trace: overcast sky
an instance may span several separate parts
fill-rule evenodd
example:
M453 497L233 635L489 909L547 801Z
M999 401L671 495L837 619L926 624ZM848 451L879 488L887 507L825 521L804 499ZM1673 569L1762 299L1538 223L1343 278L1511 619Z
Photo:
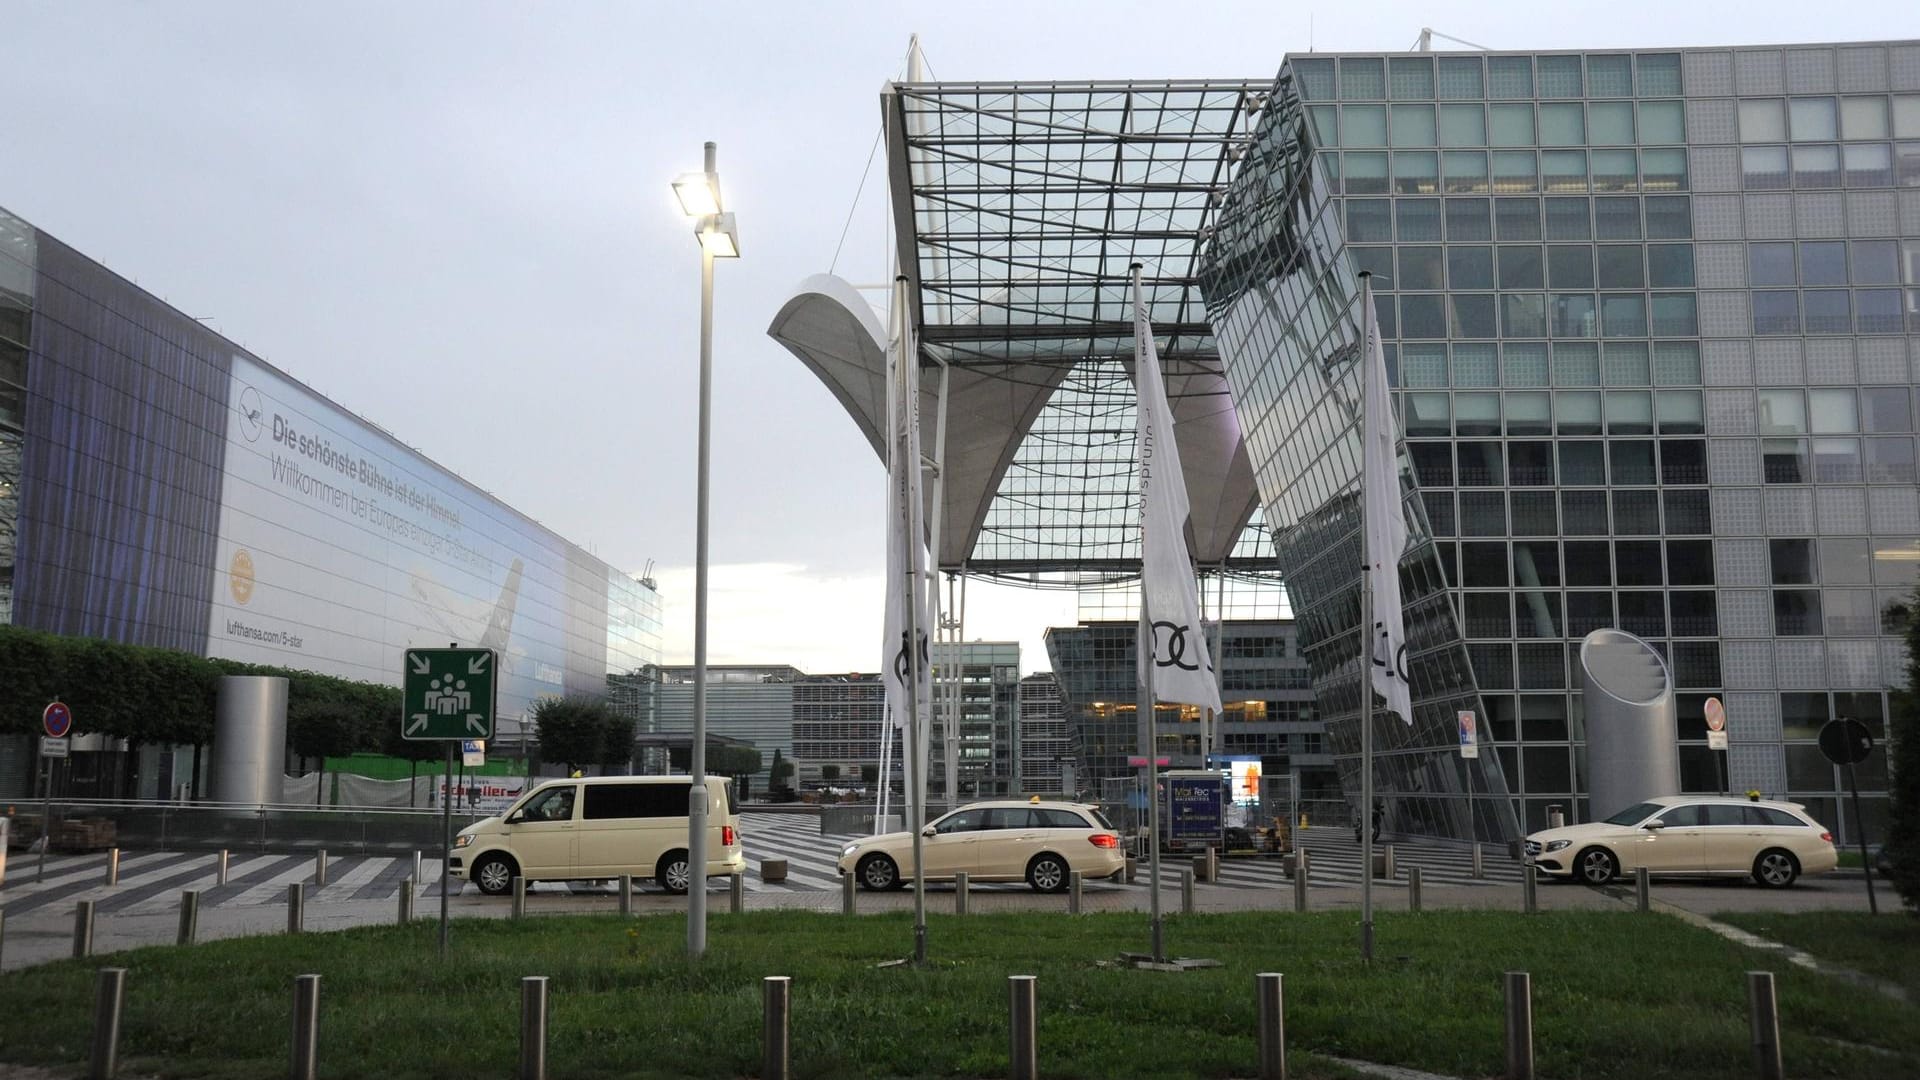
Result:
M637 573L653 562L666 602L666 660L691 660L698 254L667 183L700 163L702 141L716 140L726 199L739 218L744 257L717 270L710 656L713 662L788 663L814 671L877 669L883 553L882 467L841 407L764 329L795 283L832 265L878 130L880 84L901 72L909 34L919 32L934 77L957 80L1271 76L1288 50L1406 49L1423 25L1494 48L1644 47L1920 37L1920 17L1908 1L1743 5L1651 3L985 3L938 4L56 3L7 5L0 101L0 204L140 284L615 565ZM1072 595L972 587L967 636L1022 641L1024 668L1044 670L1043 628L1074 621ZM876 161L836 268L855 283L885 280L883 180ZM458 407L419 408L428 394Z

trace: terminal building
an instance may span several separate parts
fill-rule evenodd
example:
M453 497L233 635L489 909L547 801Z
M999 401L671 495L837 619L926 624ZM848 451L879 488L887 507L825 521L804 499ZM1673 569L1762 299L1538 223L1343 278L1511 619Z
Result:
M1391 832L1500 841L1544 824L1549 806L1589 819L1588 728L1576 651L1591 630L1624 629L1657 651L1674 704L1673 750L1684 791L1753 790L1802 802L1846 839L1878 832L1886 810L1884 756L1863 765L1864 821L1856 821L1814 739L1829 718L1851 716L1884 737L1890 689L1905 685L1903 630L1920 555L1916 444L1920 375L1920 42L1533 52L1292 54L1273 76L1215 80L964 83L906 79L882 90L893 219L927 418L944 406L959 446L942 465L936 562L947 574L1108 588L1137 575L1128 265L1141 262L1193 505L1190 539L1200 580L1263 578L1286 596L1328 750L1350 801L1360 789L1357 505L1360 272L1370 272L1405 436L1404 497L1415 542L1401 561L1415 691L1413 724L1375 712L1375 773ZM838 278L806 281L768 329L829 387L881 453L887 333L867 298ZM1456 713L1473 711L1490 746L1476 760L1458 756ZM1705 744L1707 698L1724 701L1731 742L1723 760Z
M488 644L500 652L499 736L512 741L529 706L545 696L609 693L609 676L633 676L661 659L661 605L653 585L619 571L55 238L0 209L0 623L398 685L401 651L409 645ZM170 795L190 774L167 747L143 747L136 771L142 796ZM23 796L32 784L34 743L26 736L0 736L0 795Z

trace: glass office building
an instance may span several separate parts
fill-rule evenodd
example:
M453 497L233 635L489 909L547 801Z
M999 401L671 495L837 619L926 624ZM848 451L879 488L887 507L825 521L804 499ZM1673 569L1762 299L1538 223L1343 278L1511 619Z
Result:
M55 238L0 209L0 623L397 685L405 647L454 641L494 647L500 655L498 742L516 746L527 708L545 696L609 693L609 682L659 663L662 607L653 582L630 577ZM19 734L0 738L0 796L27 792L35 746ZM134 789L147 797L178 789L170 754L142 747Z
M1858 827L1813 739L1827 718L1851 715L1884 736L1887 687L1903 683L1901 630L1920 555L1914 392L1920 361L1920 44L1910 42L1633 52L1309 55L1288 58L1240 155L1199 275L1331 738L1351 788L1357 776L1357 326L1361 271L1370 271L1404 427L1407 504L1416 541L1401 562L1415 684L1415 724L1376 715L1377 779L1398 829L1462 836L1460 806L1471 794L1477 835L1490 840L1542 824L1552 803L1584 820L1584 716L1568 660L1585 633L1612 625L1646 638L1665 657L1678 691L1681 780L1686 790L1753 789L1802 802L1849 837ZM1472 771L1452 751L1457 708L1476 708L1494 748ZM1701 706L1709 695L1725 699L1732 742L1725 780L1706 745ZM1884 816L1885 766L1879 755L1861 770L1869 834Z

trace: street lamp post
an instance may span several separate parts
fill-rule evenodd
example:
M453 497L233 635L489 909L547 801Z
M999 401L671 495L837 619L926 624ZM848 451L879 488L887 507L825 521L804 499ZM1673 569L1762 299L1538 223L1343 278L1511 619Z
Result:
M716 145L708 141L704 148L704 171L682 175L672 184L683 211L692 220L701 251L700 361L698 421L693 722L690 753L687 952L691 959L703 956L706 945L707 788L705 755L707 667L707 607L709 556L709 497L714 259L739 257L734 215L724 212L716 166Z

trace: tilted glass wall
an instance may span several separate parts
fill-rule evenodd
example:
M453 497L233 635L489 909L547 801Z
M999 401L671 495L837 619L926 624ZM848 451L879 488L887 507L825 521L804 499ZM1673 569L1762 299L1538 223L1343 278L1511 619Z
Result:
M1920 303L1920 42L1606 53L1292 56L1230 200L1216 237L1209 302L1256 462L1271 525L1284 529L1275 495L1294 513L1325 503L1325 481L1292 452L1329 437L1262 419L1291 387L1283 349L1308 347L1347 287L1339 274L1324 300L1291 302L1306 325L1260 331L1244 316L1230 351L1223 313L1286 262L1295 234L1339 250L1347 271L1373 270L1413 470L1501 764L1531 828L1557 803L1584 820L1585 715L1566 662L1585 632L1613 625L1651 641L1676 677L1682 790L1748 790L1799 800L1849 838L1852 816L1813 740L1822 722L1845 714L1883 731L1888 687L1903 684L1899 638L1920 556L1920 502L1914 452ZM1734 745L1724 764L1705 746L1703 703L1723 695ZM1884 765L1862 772L1868 836L1884 813Z
M1359 506L1359 283L1343 232L1335 161L1318 149L1294 71L1284 68L1224 202L1213 242L1203 261L1201 283L1247 443L1328 735L1350 797L1359 791L1361 682ZM1485 716L1448 594L1441 558L1417 503L1407 502L1413 545L1400 564L1416 715L1410 725L1383 711L1374 714L1374 782L1393 832L1510 841L1519 831L1498 756L1460 757L1456 712L1468 709Z

